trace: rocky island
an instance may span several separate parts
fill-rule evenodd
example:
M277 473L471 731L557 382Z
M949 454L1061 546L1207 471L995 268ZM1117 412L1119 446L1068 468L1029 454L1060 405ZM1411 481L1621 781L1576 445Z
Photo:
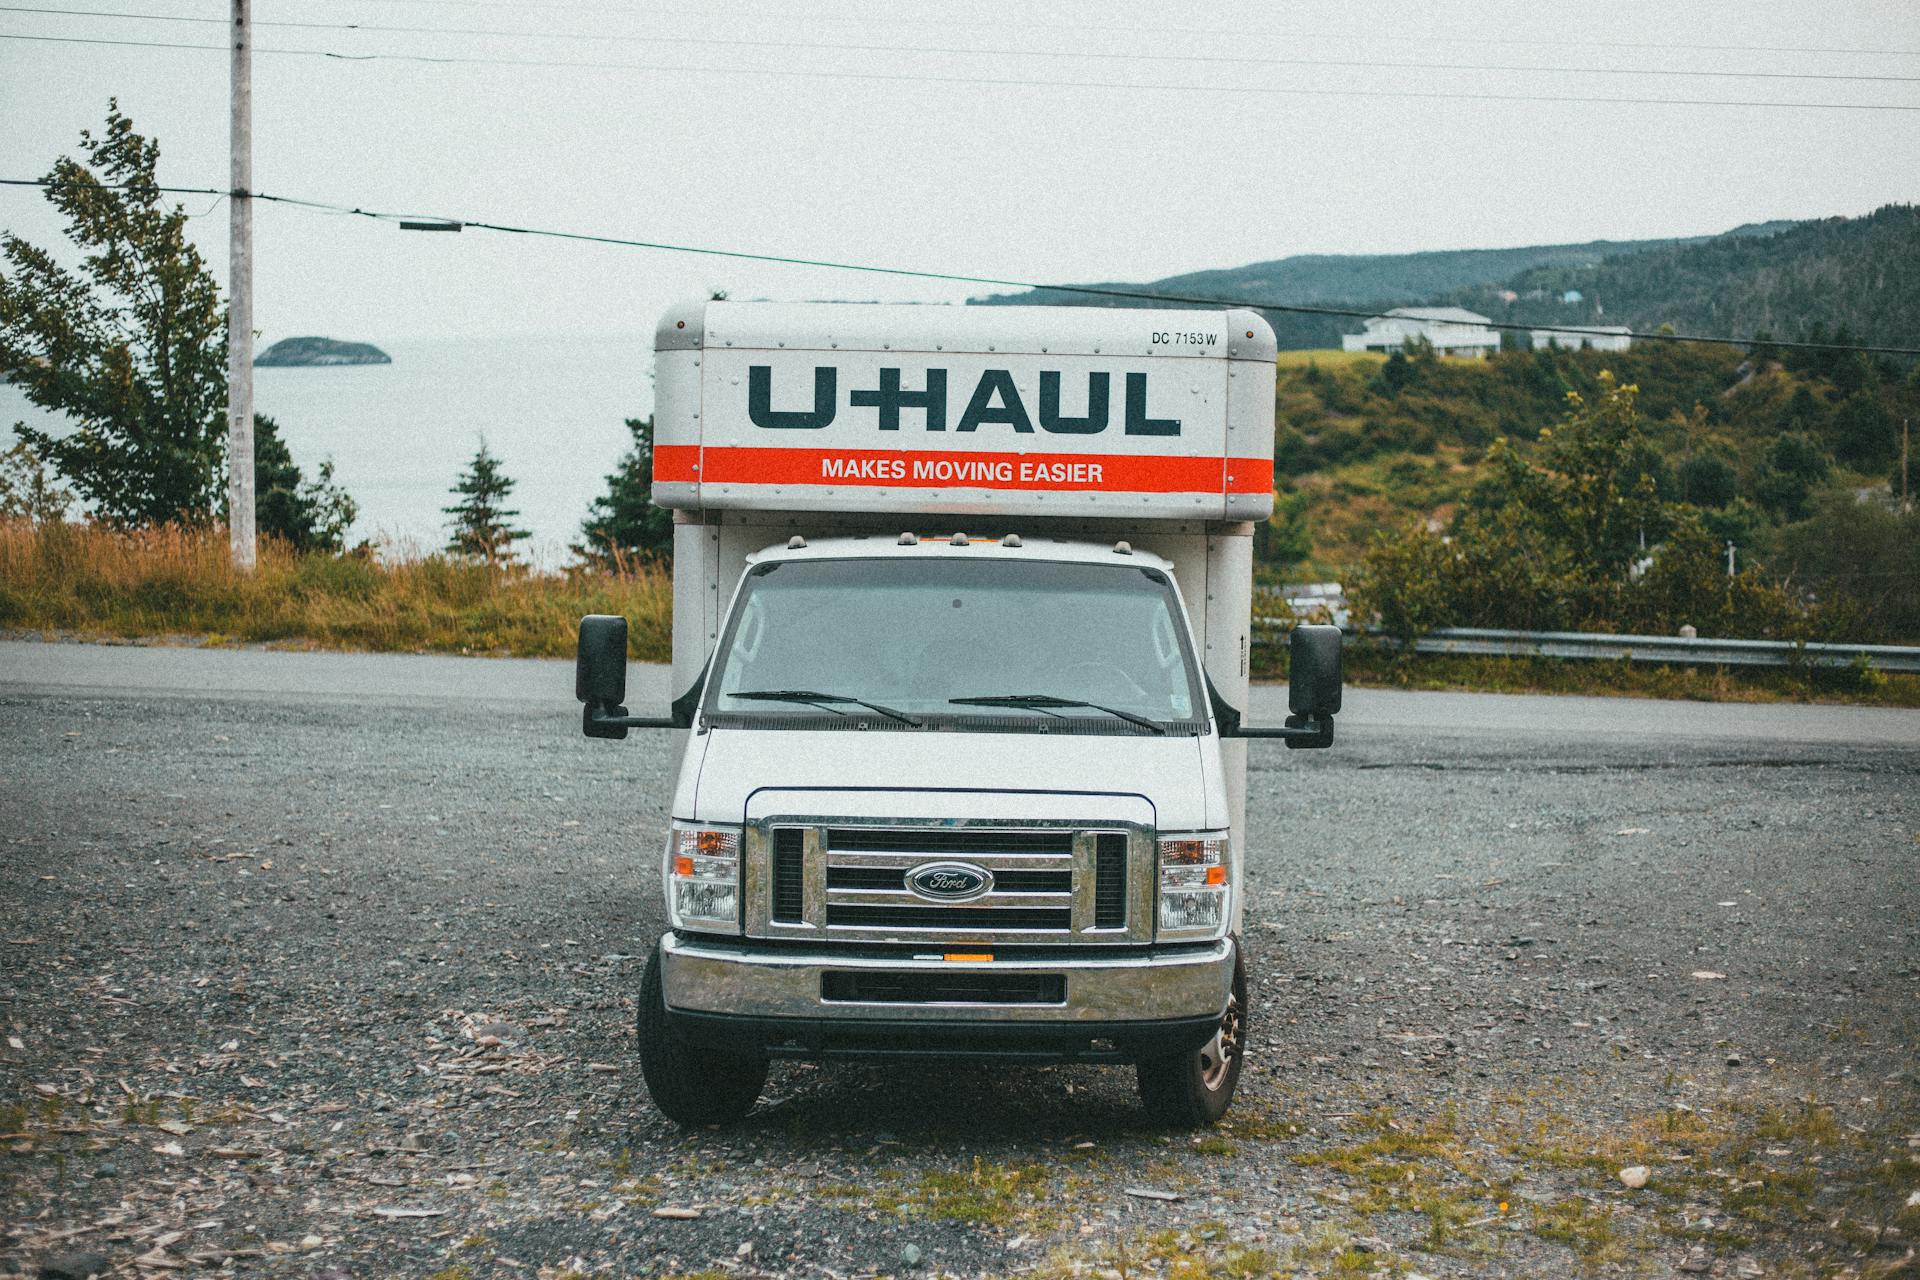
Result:
M339 341L322 337L306 336L281 339L256 356L254 363L257 367L308 367L348 365L389 364L392 358L372 344Z

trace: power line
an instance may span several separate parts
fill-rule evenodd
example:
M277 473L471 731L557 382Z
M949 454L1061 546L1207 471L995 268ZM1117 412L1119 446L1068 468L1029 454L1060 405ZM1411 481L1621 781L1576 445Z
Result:
M1870 56L1920 56L1920 49L1819 46L1787 46L1649 41L1576 40L1482 35L1400 35L1381 32L1338 32L1287 30L1228 30L1200 27L1156 26L1143 27L1079 22L947 18L917 14L911 17L875 16L848 17L815 13L758 13L730 6L728 18L775 22L802 22L813 25L984 27L996 30L1020 29L1150 35L1185 34L1244 41L1250 38L1408 44L1452 44L1554 47L1574 46L1609 49ZM405 4L628 15L629 11L587 3L537 3L533 0L379 0L380 5Z
M1386 317L1390 312L1235 298L1221 298L1092 285L1048 284L1012 279L705 247L434 215L433 220L458 224L460 228L693 255L1003 288L1069 293L1115 299L1368 320ZM253 191L244 193L217 188L60 181L44 179L0 179L0 186L48 189L67 187L134 190L159 194L246 195L255 200L394 223L424 215L378 210ZM1920 347L1835 343L1636 331L1625 334L1634 340L1920 356ZM1487 321L1484 327L1501 331L1561 333L1591 338L1595 327Z
M1279 57L1232 55L1054 50L825 42L715 37L589 33L261 19L253 26L311 30L536 40L589 41L598 44L631 44L994 57L1047 58L1117 62L1170 62L1187 64L1506 72L1650 77L1920 83L1920 76L1906 75L1506 64ZM227 20L218 18L0 4L0 12L225 26Z
M782 68L700 67L677 64L482 57L384 53L348 54L330 50L255 47L255 54L316 57L349 62L389 61L443 65L476 65L534 68L568 68L874 82L1009 87L1043 87L1268 96L1593 104L1856 111L1920 112L1920 105L1837 102L1709 99L1420 90L1355 89L1074 80L838 71L816 71ZM52 43L228 52L224 45L0 33L0 39Z

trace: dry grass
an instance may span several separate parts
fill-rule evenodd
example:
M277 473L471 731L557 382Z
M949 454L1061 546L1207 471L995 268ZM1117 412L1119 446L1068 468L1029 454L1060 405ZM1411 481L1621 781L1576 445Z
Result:
M257 571L247 576L232 569L222 528L117 531L89 524L42 526L0 520L0 629L62 633L90 639L165 639L217 644L262 643L295 648L556 657L573 655L578 618L585 613L622 613L630 622L630 657L636 661L668 661L671 647L671 583L668 569L643 562L612 572L533 573L502 571L441 555L388 553L381 558L300 554L277 542L262 541ZM1348 646L1346 675L1354 684L1423 689L1471 689L1730 701L1834 701L1920 707L1920 676L1873 673L1870 682L1847 670L1817 672L1696 670L1598 662L1429 656L1408 660L1362 645ZM1256 678L1285 678L1286 645L1278 634L1259 633L1252 658Z
M223 528L118 531L87 524L47 525L0 521L0 627L102 638L190 637L216 643L258 643L328 649L570 657L580 615L617 612L630 619L630 656L637 661L666 661L670 652L671 577L661 568L643 563L617 573L534 574L500 570L436 554L385 559L296 553L281 543L263 540L256 571L245 575L231 567Z
M1349 352L1342 349L1283 350L1277 354L1276 361L1277 367L1283 370L1302 369L1310 365L1331 368L1351 366L1377 366L1385 363L1387 355L1377 352Z

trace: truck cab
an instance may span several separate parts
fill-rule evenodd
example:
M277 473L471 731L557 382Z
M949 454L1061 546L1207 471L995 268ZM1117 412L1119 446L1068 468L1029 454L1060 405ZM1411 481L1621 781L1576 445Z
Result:
M1219 313L1211 358L1150 340L1197 329L1195 314L1104 311L1095 326L1071 311L709 304L671 314L661 325L655 498L675 506L675 705L667 717L630 716L624 706L625 620L583 619L577 691L589 735L615 738L638 726L679 729L682 754L661 870L669 926L646 968L639 1013L642 1069L656 1105L683 1124L727 1122L752 1108L773 1056L929 1055L1135 1064L1145 1105L1167 1124L1208 1124L1226 1111L1241 1068L1248 1000L1239 942L1247 736L1327 746L1338 707L1338 631L1297 631L1293 718L1264 731L1244 725L1252 523L1241 517L1271 503L1270 466L1231 455L1233 414L1265 414L1260 449L1271 441L1272 337L1250 313ZM1101 389L1118 383L1132 402L1100 442ZM903 405L938 427L975 420L971 432L901 434ZM1208 490L1147 488L1160 458ZM1227 479L1240 465L1263 477L1252 502ZM1059 388L1069 378L1087 388L1069 419Z

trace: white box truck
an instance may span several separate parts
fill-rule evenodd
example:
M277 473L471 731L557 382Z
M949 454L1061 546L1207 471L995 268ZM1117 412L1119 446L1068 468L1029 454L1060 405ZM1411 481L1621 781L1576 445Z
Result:
M1209 1124L1225 1111L1238 1079L1249 1007L1240 940L1247 737L1285 738L1289 747L1330 745L1340 701L1340 632L1328 626L1295 629L1287 725L1247 726L1253 526L1271 513L1275 339L1255 312L711 302L673 309L657 328L654 501L674 511L673 706L664 717L627 712L625 619L597 615L581 621L576 684L588 736L621 738L634 728L677 728L681 758L662 870L669 926L646 968L638 1014L642 1071L658 1108L682 1124L728 1122L753 1107L773 1056L987 1056L1013 1060L1135 1063L1145 1106L1168 1125Z

